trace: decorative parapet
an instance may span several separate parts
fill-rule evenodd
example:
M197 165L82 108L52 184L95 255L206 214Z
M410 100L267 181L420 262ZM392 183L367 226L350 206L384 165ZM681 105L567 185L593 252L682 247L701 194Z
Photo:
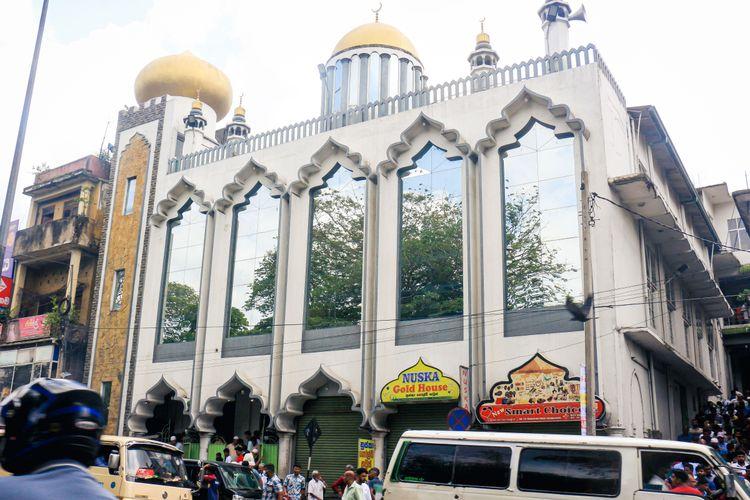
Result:
M251 136L246 139L202 150L170 160L168 173L178 172L216 162L230 157L247 154L347 126L474 94L492 88L500 87L554 73L596 63L603 75L612 86L621 103L625 106L625 98L594 45L590 44L555 54L518 63L474 76L470 76L434 85L421 90L402 94L351 108L343 112L325 115Z

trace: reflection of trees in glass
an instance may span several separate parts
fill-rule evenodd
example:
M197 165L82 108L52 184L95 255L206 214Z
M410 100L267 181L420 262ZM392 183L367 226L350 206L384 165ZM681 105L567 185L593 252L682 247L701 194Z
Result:
M463 310L462 254L462 205L450 197L441 197L429 192L413 192L404 192L402 202L401 274L400 317L403 320L438 317L461 314Z
M162 343L170 343L190 341L194 340L197 321L199 302L199 295L192 287L178 282L168 282L163 315L161 338Z
M400 320L409 320L463 314L462 204L461 179L461 159L446 159L445 151L429 143L416 159L413 167L400 173L402 183L401 212L400 279Z
M361 318L364 209L364 182L352 180L349 172L341 167L328 179L325 187L314 193L312 204L312 227L308 283L307 314L306 327L312 329L352 325L357 324Z
M566 295L570 293L563 278L564 273L574 270L572 266L558 261L557 251L547 246L540 236L541 213L538 209L538 193L510 195L505 201L505 243L506 247L505 264L506 308L510 310L515 309L542 307L547 303L563 301Z
M245 202L237 206L234 211L233 246L233 257L231 273L230 301L227 320L228 324L227 335L231 337L270 333L273 322L275 283L275 259L274 266L264 271L260 278L257 274L259 267L263 266L265 256L275 256L277 244L279 212L279 199L271 197L271 191L260 186L247 195ZM258 279L266 280L271 293L267 300L257 301L253 295L254 283Z
M273 325L273 317L275 301L276 269L276 259L277 253L275 249L265 253L261 259L255 272L254 280L249 289L243 307L245 311L256 311L262 318L251 328L243 312L235 307L232 308L232 319L236 313L240 313L247 323L243 326L241 321L236 324L240 325L235 329L230 331L230 336L253 334L270 333Z
M579 226L572 137L557 137L552 128L533 120L518 141L503 151L505 255L506 309L540 308L562 303L567 295L577 295L581 292L579 237Z

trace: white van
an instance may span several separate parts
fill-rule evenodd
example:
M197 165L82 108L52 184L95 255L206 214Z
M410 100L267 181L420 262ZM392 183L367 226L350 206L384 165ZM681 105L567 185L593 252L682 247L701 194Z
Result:
M485 432L409 431L403 434L393 455L384 479L385 496L389 500L409 499L414 500L463 500L511 497L515 499L574 499L611 498L635 500L677 500L683 498L704 498L699 496L670 493L660 486L667 471L677 463L709 466L717 487L723 486L729 499L750 500L750 490L746 481L736 476L720 455L707 446L673 441L612 437L593 437Z

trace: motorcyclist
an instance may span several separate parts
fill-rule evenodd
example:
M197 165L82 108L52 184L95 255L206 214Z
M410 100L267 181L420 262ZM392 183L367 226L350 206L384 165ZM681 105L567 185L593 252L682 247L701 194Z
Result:
M86 469L93 463L98 451L100 435L105 424L104 409L100 396L94 391L76 382L60 379L40 378L15 390L0 403L0 424L5 425L5 436L0 442L0 465L14 476L0 478L0 499L6 500L53 497L57 498L100 499L115 499L110 493L104 490Z

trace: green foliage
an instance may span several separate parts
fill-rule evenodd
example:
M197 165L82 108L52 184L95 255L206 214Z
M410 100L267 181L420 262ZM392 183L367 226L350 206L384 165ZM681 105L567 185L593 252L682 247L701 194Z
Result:
M505 229L506 309L538 308L553 302L562 302L568 293L563 280L564 273L574 270L571 266L558 261L556 250L549 248L541 238L539 231L541 224L541 214L538 209L538 193L526 196L508 196L505 201Z
M50 298L51 310L45 317L43 324L46 328L51 336L58 336L62 334L62 329L66 319L65 315L60 312L60 304L61 300L56 296L51 296ZM79 314L74 304L71 303L67 316L67 320L68 324L77 323Z
M250 329L249 323L240 310L242 317L246 326L237 328L234 327L234 320L231 319L229 336L239 336L253 334L271 333L275 303L275 291L277 254L274 250L266 253L261 260L255 273L254 280L243 307L247 311L255 310L260 314L262 319ZM233 309L230 316L234 319L235 313ZM238 324L243 324L240 319Z
M162 319L161 338L161 343L171 343L191 341L195 339L199 302L199 295L191 286L178 282L168 282L167 291Z
M401 238L400 291L400 319L405 320L463 314L462 209L461 203L450 197L435 196L432 192L404 191L403 196Z

